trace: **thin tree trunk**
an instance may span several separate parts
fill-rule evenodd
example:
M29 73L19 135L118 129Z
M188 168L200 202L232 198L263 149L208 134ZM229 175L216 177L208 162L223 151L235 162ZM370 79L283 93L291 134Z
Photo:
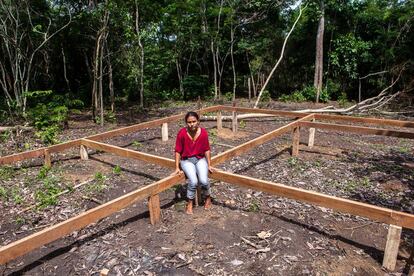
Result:
M62 53L63 64L63 68L64 78L69 92L71 91L70 87L70 83L68 78L67 75L67 67L66 58L65 54L64 49L65 48L61 47Z
M232 65L233 79L233 101L235 100L236 94L237 79L235 67L234 58L234 29L232 24L231 26L231 33L230 31L231 38L231 42L230 53Z
M285 39L282 47L280 56L276 64L273 68L268 77L266 81L262 87L257 98L254 108L257 108L261 96L266 87L270 80L274 72L280 63L283 57L285 48L287 43L288 39L293 31L301 16L303 11L306 8L302 9L300 5L299 8L299 14L293 25L291 29L287 35Z
M139 79L140 87L139 91L140 95L140 107L143 108L144 106L144 49L141 38L141 34L139 24L139 8L138 3L139 2L135 1L136 12L135 21L135 28L137 36L138 44L140 52L140 73L139 71L140 77L140 81Z
M316 90L316 104L317 102L318 104L323 84L323 50L324 28L324 0L321 0L320 4L321 16L319 20L318 27L316 42L315 68L314 81L314 86Z
M112 65L110 57L110 55L108 47L107 46L108 57L107 61L108 65L108 73L109 83L110 101L111 111L114 112L115 112L115 98L114 93L113 76L113 72Z

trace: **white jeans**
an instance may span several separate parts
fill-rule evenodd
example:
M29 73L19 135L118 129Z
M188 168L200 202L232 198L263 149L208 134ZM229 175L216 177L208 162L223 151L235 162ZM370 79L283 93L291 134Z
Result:
M180 161L180 164L182 169L189 180L189 183L187 189L187 199L194 199L197 186L199 182L204 193L204 195L209 196L210 194L210 185L208 177L208 164L206 158L199 159L195 157L191 157Z

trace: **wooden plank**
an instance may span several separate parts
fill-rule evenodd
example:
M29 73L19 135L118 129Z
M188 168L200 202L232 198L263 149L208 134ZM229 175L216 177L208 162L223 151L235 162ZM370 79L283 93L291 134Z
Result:
M150 221L152 225L153 225L157 224L160 220L161 218L161 214L160 201L159 194L157 194L150 196L148 199L148 205L150 217Z
M44 152L44 166L50 168L51 168L52 164L51 155L49 151L47 150L49 149L45 149Z
M221 110L224 111L234 111L242 113L264 114L266 114L284 117L298 118L302 118L307 116L311 114L309 113L302 113L291 111L273 110L267 109L247 108L241 107L221 106Z
M185 114L180 114L168 117L150 121L118 129L86 137L85 139L94 140L102 140L107 139L112 137L126 134L147 128L156 127L165 123L174 122L180 120L184 118ZM219 110L221 106L214 106L210 107L204 108L195 112L201 114L209 112L213 112Z
M163 123L161 129L162 141L164 142L168 141L168 123Z
M213 166L214 166L234 157L242 154L257 146L262 144L276 137L288 132L299 125L297 124L302 120L311 120L313 117L313 113L296 121L290 123L273 131L263 135L245 143L224 152L213 157L211 161Z
M126 194L74 217L50 227L7 245L0 248L0 264L4 265L6 263L35 249L58 239L76 230L78 230L90 224L108 216L130 205L151 195L157 194L167 189L184 180L184 175L173 175L149 185Z
M12 155L1 157L0 158L0 165L10 164L13 163L24 160L34 158L40 157L44 156L44 152L45 148L42 148L40 149L28 151L21 153L17 153Z
M333 124L314 122L300 122L300 126L309 127L322 129L333 130L344 132L352 132L361 134L378 135L396 137L403 138L414 139L414 133L412 132L399 131L383 129L357 126L343 125Z
M285 185L257 179L245 176L237 175L219 170L217 170L210 175L210 177L217 180L265 192L272 194L289 198L296 200L310 203L343 212L365 217L388 224L398 225L399 226L414 229L414 215L368 204L350 200L327 195L320 193L306 190Z
M44 151L47 149L49 153L59 152L60 151L76 146L80 144L80 140L78 139L79 140L75 140L51 146L38 149L15 154L2 157L0 157L0 165L10 164L28 159L36 158L44 156Z
M401 127L414 128L414 122L412 121L395 120L389 119L383 119L367 117L359 117L339 115L321 114L314 113L316 120L323 120L340 121L358 123L365 123L372 124L380 126L394 126ZM279 116L286 117L304 117L312 113L306 113L291 111L274 110L264 109L244 108L240 107L222 106L222 110L229 111L235 111L247 113L259 113Z
M384 254L383 262L382 266L391 271L393 271L395 268L398 255L400 241L402 229L400 226L393 225L389 225L386 246Z
M294 158L295 157L299 156L299 151L300 133L300 127L298 126L293 129L292 138L292 143L291 154Z
M366 117L361 117L345 116L341 115L319 114L315 114L315 119L318 120L323 120L340 121L358 123L364 123L373 124L379 126L392 126L401 127L414 128L414 122L412 121L395 120L389 119L385 119Z
M175 168L175 161L171 159L157 156L128 149L123 148L95 141L88 140L86 139L82 139L82 144L87 147L106 152L115 154L122 157L131 158L140 160L152 163L171 168Z

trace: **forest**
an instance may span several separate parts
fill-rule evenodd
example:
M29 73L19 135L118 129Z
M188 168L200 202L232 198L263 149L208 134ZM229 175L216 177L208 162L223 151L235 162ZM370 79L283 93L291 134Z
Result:
M30 123L40 130L48 128L43 140L51 142L54 130L49 127L54 123L64 121L69 111L91 110L91 118L98 124L112 118L116 109L134 105L139 109L170 100L186 101L199 99L217 101L238 98L256 98L261 93L261 100L303 101L324 102L335 100L344 105L352 101L358 102L377 96L376 106L384 106L390 101L409 94L414 85L413 51L414 35L412 28L414 13L414 1L394 0L321 0L317 1L229 0L156 1L138 0L52 0L0 0L0 83L1 87L0 118L3 126L25 121Z

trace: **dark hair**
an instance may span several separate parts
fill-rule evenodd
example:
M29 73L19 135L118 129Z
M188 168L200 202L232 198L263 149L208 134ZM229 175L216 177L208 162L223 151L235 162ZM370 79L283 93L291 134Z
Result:
M188 112L185 116L185 122L187 122L187 119L190 117L194 117L198 120L196 121L199 121L199 115L195 112L192 111Z

